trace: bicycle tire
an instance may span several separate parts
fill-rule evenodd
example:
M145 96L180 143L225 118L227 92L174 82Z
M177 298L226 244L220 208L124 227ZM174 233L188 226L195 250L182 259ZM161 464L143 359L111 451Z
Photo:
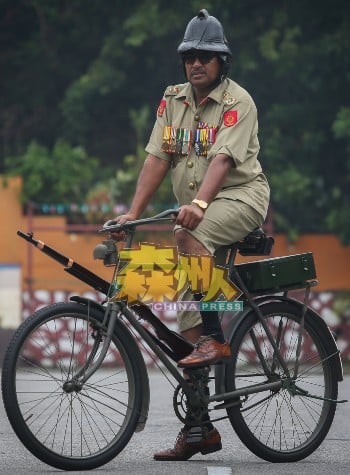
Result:
M326 436L334 418L336 403L299 394L293 394L283 386L279 390L257 393L248 396L237 405L226 409L230 423L241 440L249 450L262 459L272 462L293 462L301 460L310 455L322 442ZM231 341L232 361L227 365L225 377L226 391L230 391L261 382L267 382L268 378L255 348L260 348L269 369L273 369L273 378L278 381L285 376L282 368L274 362L272 347L257 316L252 311L240 324ZM306 312L298 374L295 382L298 387L317 397L337 400L338 386L336 371L332 371L332 350L324 330L320 330L311 314ZM294 305L290 302L270 302L261 307L264 318L273 334L289 370L293 373L298 342L297 336L300 325L302 308Z
M138 347L125 326L118 320L104 364L89 378L80 391L66 392L63 385L86 360L93 343L102 326L103 313L92 306L86 306L75 303L58 303L41 309L23 322L16 332L5 354L2 375L2 393L7 416L18 438L33 455L47 464L63 470L90 470L105 464L115 457L126 445L135 431L140 413L142 401L141 372L145 370L144 362ZM111 366L106 364L113 359ZM99 354L100 346L94 360Z

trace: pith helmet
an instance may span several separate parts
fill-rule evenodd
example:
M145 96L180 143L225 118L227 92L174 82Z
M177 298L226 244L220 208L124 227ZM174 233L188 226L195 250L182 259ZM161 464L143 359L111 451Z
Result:
M221 23L214 17L208 14L207 10L203 9L199 11L198 15L190 20L186 28L183 40L179 46L177 52L181 54L192 49L208 51L212 51L225 54L232 58L232 54L228 46Z

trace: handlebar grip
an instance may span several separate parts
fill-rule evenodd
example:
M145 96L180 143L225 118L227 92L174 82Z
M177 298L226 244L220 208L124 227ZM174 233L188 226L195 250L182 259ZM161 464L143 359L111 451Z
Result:
M177 215L179 214L179 209L168 209L156 215L149 218L149 219L153 220L154 219L160 219L168 216L172 214Z
M111 219L113 220L108 220L98 232L106 232L110 231L111 232L115 232L123 230L128 222L120 224L115 220Z
M103 228L114 225L116 225L119 223L114 219L112 219L107 221L103 224Z

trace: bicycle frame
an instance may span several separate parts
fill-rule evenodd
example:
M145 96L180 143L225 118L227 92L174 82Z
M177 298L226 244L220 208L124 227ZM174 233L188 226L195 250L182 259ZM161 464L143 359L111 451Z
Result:
M301 460L315 451L326 437L334 418L338 395L338 382L343 379L340 355L333 336L322 318L308 306L309 291L316 282L316 270L311 252L234 264L236 253L246 256L269 256L273 242L261 229L255 230L242 240L225 248L225 261L220 260L221 250L208 260L192 256L178 255L175 249L158 249L155 244L141 243L135 254L130 244L137 225L167 219L177 211L169 210L154 217L121 224L110 222L100 231L110 233L129 232L126 251L119 253L114 239L106 239L94 248L94 258L113 268L113 278L107 281L29 234L18 232L21 237L64 266L64 270L105 295L104 303L74 295L69 302L57 302L36 311L23 322L15 333L5 353L2 375L2 392L6 413L17 436L34 456L54 467L66 470L89 470L109 462L123 450L134 433L143 430L148 418L150 402L149 374L141 347L145 348L174 389L172 404L176 417L185 425L182 431L188 443L196 443L211 433L209 422L227 419L241 441L252 453L269 462L293 462ZM188 285L197 293L198 282L208 289L199 308L241 308L235 312L225 313L222 327L233 356L224 363L215 365L215 374L210 373L210 366L180 369L177 363L193 351L194 346L168 327L153 313L153 309L169 308L155 303L175 299ZM305 289L305 301L297 301L287 294L293 289ZM194 447L195 452L209 453L221 447L217 444L202 451L200 445ZM213 303L218 293L222 293L229 304ZM239 293L244 307L231 303ZM147 299L154 302L153 308L140 301ZM182 303L171 308L195 308Z
M107 328L101 353L93 365L89 367L101 342L101 337L96 341L90 357L85 365L74 376L67 384L66 389L73 390L83 385L97 370L103 362L113 335L116 319L123 315L132 327L148 345L152 351L159 359L182 388L187 397L191 407L196 407L202 403L218 402L225 401L225 405L220 405L215 408L227 407L239 403L239 398L255 393L266 391L276 391L283 387L287 388L292 385L298 374L298 359L300 354L301 336L303 329L305 315L308 309L308 299L310 288L314 283L310 283L305 292L305 298L303 303L302 320L299 331L297 355L292 375L281 355L279 348L279 336L276 342L266 323L260 308L264 301L275 297L268 296L252 297L235 268L234 261L238 247L234 245L230 248L230 253L226 267L232 271L235 279L248 305L245 310L244 315L254 311L258 318L274 351L274 359L283 369L285 377L278 381L270 381L254 385L229 392L224 392L222 383L224 371L216 368L216 393L208 397L202 395L200 399L198 394L182 375L174 364L170 361L169 356L173 359L180 359L176 353L179 346L184 343L180 336L171 332L163 326L158 318L151 311L152 317L151 325L164 337L167 344L171 333L176 342L169 344L171 348L176 350L174 354L169 353L161 342L141 324L125 302L107 300L104 322ZM32 233L28 234L18 231L18 235L23 238L60 263L65 266L65 270L82 281L108 296L111 288L111 284L77 263L40 241L35 240ZM167 215L176 214L177 210L168 210L154 217L123 224L129 231L127 247L131 247L132 239L136 226L139 225L168 220ZM338 380L342 380L342 369L338 350L331 334L329 333L334 349L334 353L328 357L335 358L335 364ZM257 342L255 342L254 347L268 378L270 378L273 372L266 364ZM122 226L115 223L105 227L102 231L111 233ZM192 347L188 346L181 349L182 355L190 352ZM145 309L141 309L140 315L150 322L145 313ZM284 299L292 300L285 293ZM237 326L233 325L232 333ZM238 321L242 320L241 316Z

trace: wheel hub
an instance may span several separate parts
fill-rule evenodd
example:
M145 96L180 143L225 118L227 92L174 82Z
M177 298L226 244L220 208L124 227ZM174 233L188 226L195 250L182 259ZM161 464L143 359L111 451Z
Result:
M68 380L70 381L66 381L63 385L63 389L66 393L79 392L80 392L83 386L83 385L80 381L76 380Z

